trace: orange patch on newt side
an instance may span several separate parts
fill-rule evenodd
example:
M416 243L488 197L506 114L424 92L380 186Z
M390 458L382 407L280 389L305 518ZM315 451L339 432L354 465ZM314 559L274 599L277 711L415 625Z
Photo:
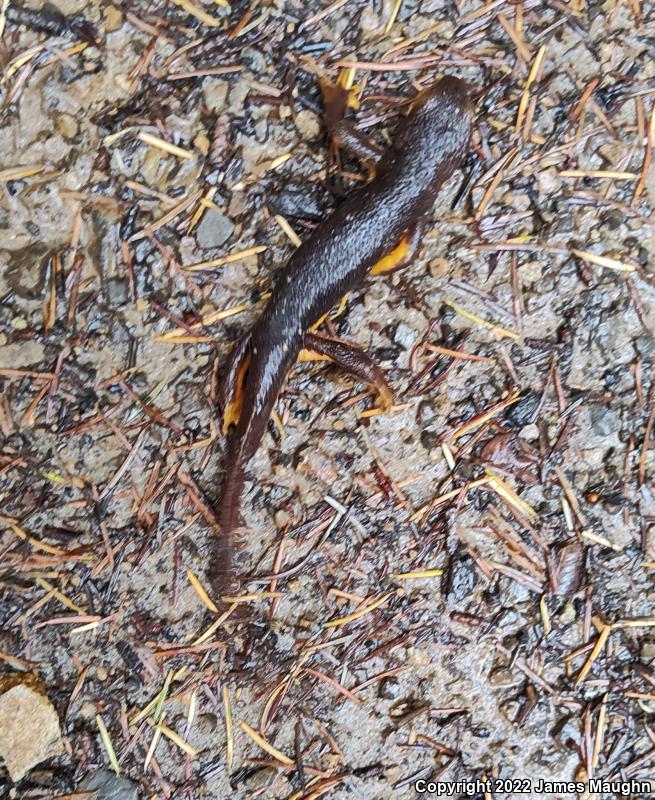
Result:
M403 237L397 246L375 264L371 270L370 274L376 276L392 271L401 265L407 258L410 252L408 237Z
M243 358L238 370L234 390L232 395L226 406L224 414L222 431L225 435L232 424L237 424L240 418L243 406L244 394L244 382L246 373L250 365L251 356L248 352Z

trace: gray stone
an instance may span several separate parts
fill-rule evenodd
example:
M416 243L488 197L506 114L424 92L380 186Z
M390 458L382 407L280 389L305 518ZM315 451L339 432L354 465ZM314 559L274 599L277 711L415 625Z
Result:
M619 414L615 411L602 404L598 403L590 406L590 418L592 430L598 435L603 436L607 436L616 433L620 430L621 424Z
M247 65L254 73L260 75L265 73L267 69L267 62L262 52L252 47L245 47L241 52L241 61Z
M291 181L279 187L276 191L271 193L268 203L273 210L285 217L295 219L299 218L320 221L326 217L326 208L331 200L328 196L317 184L305 182L295 182Z
M505 414L505 421L514 428L522 428L533 422L541 400L539 395L531 391L527 391L520 397L518 401L509 407Z
M397 677L393 676L390 676L383 679L380 683L378 690L378 697L384 699L392 700L398 698L400 691L400 685Z
M655 338L645 335L640 335L635 340L635 346L640 356L647 360L651 360L655 359Z
M618 209L613 208L602 214L601 218L603 223L608 226L612 230L617 230L624 222L626 218L624 213Z
M400 323L397 327L394 333L394 342L399 345L408 350L412 347L416 339L416 332L404 323Z
M212 249L217 248L224 244L230 237L235 227L232 221L226 216L215 210L210 208L205 213L197 229L196 238L198 246L202 249Z
M107 281L107 294L110 307L118 307L126 304L128 300L128 282L123 278L112 278Z
M134 249L134 256L137 263L140 264L144 263L154 249L154 245L149 240L144 238L138 241Z
M39 365L44 361L45 355L45 349L42 344L33 340L25 340L18 342L4 345L0 351L0 368L4 369L17 368L25 368Z
M127 777L122 775L116 775L112 770L102 769L86 776L79 787L79 791L96 791L94 795L88 800L140 800L139 788L138 784Z
M456 554L451 559L446 574L445 586L448 603L454 605L461 603L465 600L471 598L477 582L477 575L475 565L470 556L463 554Z

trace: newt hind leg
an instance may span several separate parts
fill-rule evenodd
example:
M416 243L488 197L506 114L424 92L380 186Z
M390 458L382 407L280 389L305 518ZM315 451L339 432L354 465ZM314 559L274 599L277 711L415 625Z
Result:
M352 344L341 339L328 337L309 332L304 336L304 348L299 355L299 361L306 361L315 360L332 362L371 386L377 391L381 408L388 409L393 404L393 396L383 371L364 351Z

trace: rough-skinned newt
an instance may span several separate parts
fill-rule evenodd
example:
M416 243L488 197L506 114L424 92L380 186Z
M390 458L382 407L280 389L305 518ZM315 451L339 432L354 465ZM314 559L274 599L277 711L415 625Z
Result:
M240 501L247 463L258 449L274 405L289 370L301 355L333 361L377 388L384 405L392 398L383 374L370 357L346 341L319 336L313 331L335 305L369 275L390 272L409 262L419 246L421 225L443 183L455 172L467 152L473 113L467 85L455 77L446 77L416 95L398 129L391 148L372 167L373 180L351 193L326 221L319 225L294 253L276 283L264 313L231 353L222 385L223 429L227 435L226 473L216 515L221 529L216 538L216 558L210 569L216 589L223 590L233 581L234 534L239 525ZM334 126L331 132L336 143L357 151L370 163L375 153L351 128Z

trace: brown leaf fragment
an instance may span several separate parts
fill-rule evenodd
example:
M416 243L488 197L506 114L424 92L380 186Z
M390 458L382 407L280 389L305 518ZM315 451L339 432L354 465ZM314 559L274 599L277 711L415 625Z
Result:
M585 548L576 540L572 539L567 542L556 546L551 554L552 561L551 570L551 584L553 593L559 597L567 597L576 593L582 584L585 568Z
M503 471L512 474L527 483L534 484L538 479L537 456L530 445L512 432L498 434L484 444L480 451L480 461L485 464L490 464Z

